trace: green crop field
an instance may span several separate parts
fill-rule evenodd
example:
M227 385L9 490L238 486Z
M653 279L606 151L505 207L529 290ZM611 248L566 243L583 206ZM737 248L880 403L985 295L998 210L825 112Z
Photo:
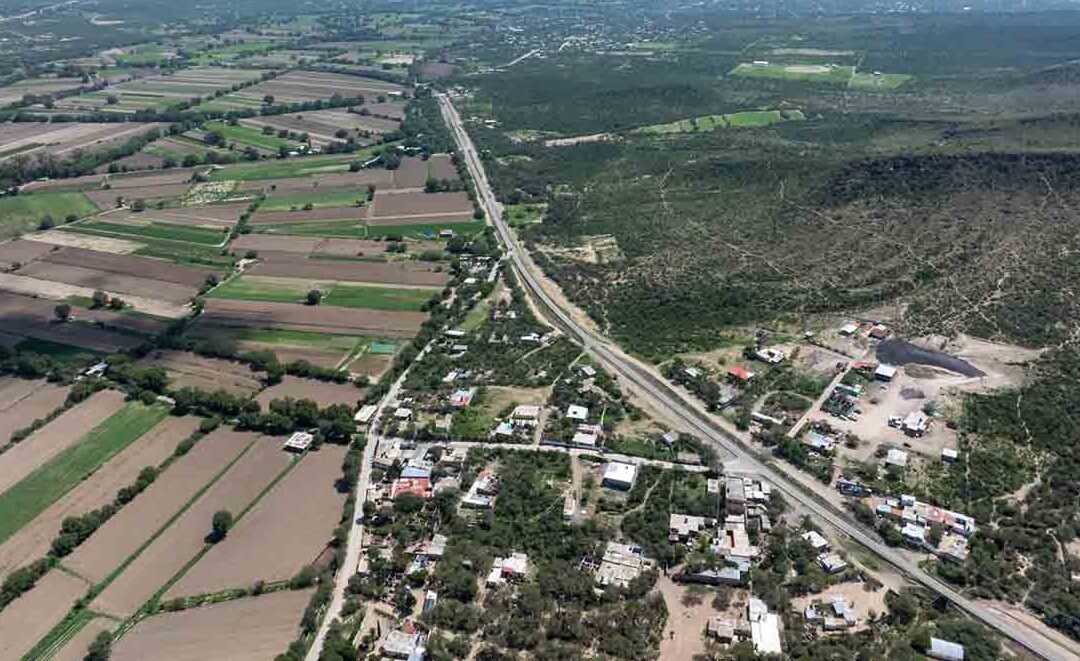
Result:
M367 190L353 187L317 190L306 192L275 196L274 195L263 201L259 208L263 211L277 211L299 209L307 204L311 204L313 208L325 208L354 206L357 201L366 201Z
M854 73L854 68L850 66L784 63L757 64L749 63L741 63L731 71L729 75L746 77L777 79L795 81L818 82L833 84L848 84Z
M59 225L70 216L81 218L97 212L97 208L84 194L77 192L42 193L11 196L0 198L0 237L7 238L35 229L47 215Z
M148 406L138 402L131 402L86 434L74 445L61 453L0 495L0 542L4 541L86 478L112 457L142 436L167 415L167 409L159 406Z
M467 220L457 220L432 224L413 224L378 226L371 227L351 221L339 221L278 224L254 227L256 232L271 234L287 234L301 236L319 236L339 238L366 238L374 236L401 236L405 237L436 236L440 230L449 229L458 234L471 235L483 230L484 225L483 221Z
M251 276L242 276L228 281L211 291L208 297L215 298L286 303L305 303L307 292L315 288L323 293L321 305L327 306L392 310L417 311L431 296L433 290L371 286L363 286L331 282L317 282L277 278L266 280Z
M283 147L288 150L296 150L301 144L292 140L280 138L275 134L265 135L258 129L245 126L233 126L221 121L213 121L204 123L205 130L220 133L224 138L226 143L239 143L243 145L248 145L272 151L276 151Z
M345 351L353 351L374 341L370 338L350 335L333 334L283 329L234 329L228 332L231 337L237 340L255 342L272 345L329 349Z
M206 246L216 246L222 244L227 235L221 230L187 226L160 222L153 222L143 225L128 224L94 220L66 227L72 231L99 235L144 238L199 244Z
M226 180L247 181L278 178L304 177L322 173L347 171L349 163L356 161L365 161L371 158L375 150L394 144L388 143L385 145L359 150L351 154L320 155L299 157L282 160L266 160L255 163L224 167L210 172L210 179L217 181Z
M801 121L806 118L800 110L758 110L716 115L707 115L665 124L650 125L637 130L636 132L651 134L686 133L708 131L727 128L750 128L767 126L784 121Z
M34 338L27 338L16 344L16 349L20 351L47 355L61 362L77 362L86 361L101 354L90 349ZM69 300L70 304L75 305L75 303Z

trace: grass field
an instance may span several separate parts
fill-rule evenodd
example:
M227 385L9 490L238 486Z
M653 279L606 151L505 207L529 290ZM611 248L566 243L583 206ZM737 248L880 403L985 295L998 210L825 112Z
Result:
M547 204L513 204L504 206L504 215L507 221L513 227L529 225L542 222L545 213L547 209Z
M354 206L357 201L366 201L367 191L362 189L354 188L315 190L314 191L269 197L260 204L260 211L284 211L303 208L307 204L311 204L313 208L325 208Z
M801 121L806 118L800 110L758 110L716 115L707 115L665 124L660 124L643 127L635 132L651 134L663 134L699 132L730 128L749 128L762 127L785 121Z
M458 220L432 224L418 224L394 225L371 227L351 221L340 221L278 224L261 226L255 226L255 231L261 233L284 234L303 236L317 236L341 238L364 238L390 235L407 237L436 236L440 230L451 229L457 234L471 235L483 230L484 225L483 221L465 220Z
M35 338L27 338L16 344L16 349L20 351L47 355L59 361L66 362L78 362L85 361L100 355L100 353L89 349Z
M884 73L879 74L869 73L854 73L849 82L849 87L855 89L863 89L867 90L882 89L890 90L895 89L913 79L913 76L906 74Z
M147 238L198 244L206 246L216 246L222 244L226 237L225 233L221 230L156 222L152 222L142 225L118 223L106 221L94 220L67 227L72 231L111 236Z
M81 218L97 212L97 208L84 194L76 192L44 193L10 196L0 198L0 238L8 238L37 228L40 222L47 216L51 217L59 226L70 216Z
M233 299L254 301L288 303L304 303L308 290L317 289L323 293L321 305L328 306L390 310L416 311L432 296L432 290L386 287L349 285L331 282L315 282L303 280L290 281L282 278L267 280L249 276L232 279L216 288L208 296L212 298Z
M321 348L345 351L353 351L362 345L366 346L376 341L367 337L278 329L236 329L230 332L230 336L237 340L284 346Z
M349 162L358 161L365 161L371 158L376 148L380 149L393 143L359 150L351 154L341 154L299 157L282 160L268 160L255 163L226 167L214 170L210 174L210 180L225 180L248 181L265 179L303 177L322 173L347 171Z
M147 432L167 415L168 410L160 406L147 406L138 402L130 402L119 411L86 434L74 445L61 453L0 495L0 543L5 540L55 502L109 459Z
M220 133L227 143L238 143L242 145L248 145L275 152L283 147L288 150L293 150L299 147L300 143L288 139L278 138L276 134L264 135L260 130L245 126L233 126L221 121L213 121L204 123L205 130Z
M732 70L729 75L747 77L777 79L795 81L818 82L832 84L848 84L854 73L854 68L850 66L783 63L757 64L749 63L741 63Z

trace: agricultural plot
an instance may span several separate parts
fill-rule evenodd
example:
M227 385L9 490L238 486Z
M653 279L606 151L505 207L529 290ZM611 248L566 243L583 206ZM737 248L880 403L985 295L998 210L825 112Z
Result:
M160 421L168 413L162 406L150 407L137 402L130 402L93 428L76 442L54 456L0 495L0 541L6 541L25 524L31 521L113 456L128 446ZM89 427L66 427L66 434L76 435Z
M210 392L224 390L233 394L252 394L262 387L261 374L253 371L246 365L229 361L201 356L189 352L169 350L155 352L143 360L145 364L163 368L168 374L173 388L192 387Z
M259 211L252 216L250 222L254 226L300 223L327 221L352 221L357 222L365 218L368 211L366 207L349 206L345 207L327 207L296 211L263 211L260 206ZM354 195L364 195L363 191L354 191Z
M451 218L422 216L411 218L368 219L360 223L354 223L337 221L325 222L287 223L272 225L261 225L255 230L264 233L279 233L305 237L350 238L362 238L391 237L397 240L402 238L417 239L428 241L447 232L457 235L471 235L483 230L484 222L450 217Z
M194 289L200 287L214 271L166 263L162 261L126 255L121 255L79 248L70 247L53 250L36 261L65 266L76 266L87 269L148 280L179 284Z
M340 154L309 156L301 158L278 160L266 160L254 163L233 165L216 169L210 172L209 177L212 181L253 181L273 179L284 179L334 173L348 173L349 164L355 161L371 158L373 150L360 150L351 154Z
M729 75L753 78L761 78L847 85L854 74L854 66L831 64L771 63L762 61L758 62L741 63L732 70Z
M20 285L20 276L0 274L0 288L9 290L0 292L0 333L4 333L79 347L102 353L111 353L136 347L145 341L141 334L162 332L166 326L163 322L148 317L114 312L107 310L88 310L76 312L76 322L57 323L54 314L55 301L9 293L11 288ZM40 290L30 292L36 297L59 293L60 301L72 295L91 296L93 291L75 287L69 289L52 283L40 283L44 285ZM31 284L39 282L29 278L21 278Z
M401 120L390 116L376 116L366 104L355 112L346 108L339 108L244 119L240 120L241 125L261 131L263 127L268 126L275 131L281 130L307 134L316 145L324 146L337 142L342 142L349 137L358 138L378 135L400 129ZM347 132L344 137L338 134L341 130Z
M136 557L134 561L92 602L91 607L100 612L121 617L131 616L174 577L205 547L214 512L225 510L239 514L255 500L280 475L293 464L294 456L284 452L276 439L258 437L244 454L156 539Z
M281 149L288 151L293 151L302 147L302 143L288 138L281 138L274 134L264 134L260 129L244 125L233 125L220 121L212 121L204 123L204 127L207 132L221 134L225 144L229 144L238 148L253 147L267 153L276 153Z
M340 384L309 379L286 375L281 382L262 391L255 400L266 410L272 400L288 398L297 399L308 399L317 403L320 407L324 407L335 404L340 404L355 407L364 391L349 383Z
M21 101L26 95L37 96L65 92L77 89L83 85L81 78L45 77L26 79L0 87L0 108Z
M271 197L309 193L317 193L323 189L329 190L350 188L359 193L364 193L369 185L378 188L393 188L393 171L382 169L368 169L355 172L347 172L347 163L340 163L336 157L310 157L289 161L263 161L267 163L301 165L305 162L328 163L334 164L315 167L311 171L301 170L291 177L284 173L280 179L276 173L272 177L260 178L256 177L239 183L239 190L260 190ZM230 171L244 177L250 169L263 170L264 167L238 168Z
M72 285L89 291L102 290L112 295L129 295L146 299L155 299L182 305L191 299L197 291L189 286L132 275L127 275L53 262L42 258L18 270L17 275L44 281Z
M324 281L414 286L434 289L443 287L449 280L449 275L438 266L422 262L406 262L390 263L313 259L289 255L272 255L247 270L247 275L268 276Z
M355 209L349 212L348 207L358 207L366 202L367 192L364 188L359 188L352 186L334 188L321 186L312 190L291 191L287 190L276 191L259 206L260 213L255 217L266 217L266 212L279 212L283 211L298 212L308 207L312 209L340 208L337 213L346 214L357 214L362 213Z
M0 129L0 162L18 156L48 156L54 158L64 158L76 151L92 151L114 145L134 137L144 135L153 129L164 127L160 124L114 122L106 123L31 123L20 122L3 125Z
M58 533L65 518L80 515L112 502L118 490L135 482L140 471L147 466L158 466L173 453L178 444L198 428L200 420L194 417L167 417L105 463L87 479L83 481L24 526L0 546L0 576L44 556Z
M248 204L238 203L186 207L182 208L151 209L141 212L134 212L127 210L118 210L105 216L111 223L128 223L132 224L157 223L216 229L220 236L223 230L234 226L242 213L246 210Z
M326 547L340 516L345 497L336 487L346 447L326 444L317 451L308 453L236 526L225 540L214 547L181 579L164 595L164 599L209 594L232 588L245 588L260 580L271 582L288 579L316 559Z
M63 560L63 565L94 583L102 582L153 537L194 497L255 441L255 436L220 428L199 441L194 448L175 462L137 498L122 509L102 526L72 554Z
M17 240L0 243L0 268L7 270L17 269L21 265L32 261L47 254L57 247L48 243L30 240L19 239Z
M113 85L105 89L58 100L55 104L56 111L71 112L104 112L128 114L147 109L162 111L197 97L207 97L219 90L229 89L236 85L254 81L263 75L263 71L232 68L195 67L168 74L154 75Z
M707 115L665 124L652 125L637 130L636 132L651 134L690 133L735 128L754 128L767 126L785 121L801 121L806 118L800 110L759 110L717 115Z
M217 247L223 245L228 236L222 229L187 225L174 222L155 221L151 215L144 218L137 218L142 222L134 222L135 218L131 217L118 216L117 220L93 219L64 227L65 231L112 237L136 241L146 239L195 244L208 247Z
M43 193L22 195L0 198L0 238L10 238L52 223L59 224L72 217L81 218L97 212L97 208L85 194L75 193Z
M379 98L381 103L384 97L400 96L403 90L402 86L384 81L356 76L308 71L296 71L287 73L245 89L223 96L213 101L215 107L230 109L239 109L250 107L252 103L259 105L267 95L273 97L275 103L297 103L319 100L327 100L335 96L347 98Z
M371 219L404 221L413 218L429 218L445 216L449 218L469 218L473 211L472 203L465 192L434 193L414 192L393 192L377 191L373 203Z
M216 336L229 338L237 343L242 350L269 350L274 352L282 362L291 362L297 360L304 360L312 364L328 368L337 367L347 361L353 356L360 355L368 351L372 343L371 338L349 335L273 329L239 329L198 325L188 334L194 337Z
M229 661L265 661L281 653L296 636L302 614L311 597L311 590L303 591L283 591L260 596L235 600L179 612L161 615L142 620L114 645L110 659L114 661L141 661L151 658L166 658L172 661L203 661L228 650Z
M34 588L17 599L0 613L0 659L19 659L33 648L37 642L63 620L76 600L84 596L89 587L87 583L55 568L37 582Z
M131 254L144 247L143 243L114 238L85 235L59 230L48 230L28 235L25 238L27 243L32 242L41 244L50 250L54 247L74 247L118 254ZM8 254L4 252L4 257L0 258L0 265L4 264Z
M315 290L323 295L319 305L384 310L420 310L422 305L430 299L433 294L431 290L385 286L358 286L340 282L309 280L269 276L245 275L230 280L212 291L208 297L241 300L304 304L308 293Z
M39 418L44 418L63 404L67 396L69 388L42 381L5 377L0 380L0 447L6 446L14 432L28 426ZM5 463L0 460L0 467Z
M275 329L339 335L366 335L380 337L406 338L414 336L428 316L421 312L386 311L245 301L221 299L209 299L206 304L204 311L195 321L196 326L250 329Z

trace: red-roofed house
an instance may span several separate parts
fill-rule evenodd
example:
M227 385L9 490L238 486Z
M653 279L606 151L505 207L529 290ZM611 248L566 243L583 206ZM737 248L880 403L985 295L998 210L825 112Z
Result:
M727 371L727 375L741 382L747 382L754 377L755 374L742 367L737 365L730 367Z
M399 496L408 493L424 499L428 499L432 497L432 488L429 478L401 478L395 481L391 489L391 499L395 499Z

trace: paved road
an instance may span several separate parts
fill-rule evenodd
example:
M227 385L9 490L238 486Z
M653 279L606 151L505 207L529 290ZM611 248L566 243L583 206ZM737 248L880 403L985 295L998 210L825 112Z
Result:
M477 186L478 199L504 246L512 266L531 297L549 313L550 317L581 343L585 350L611 370L631 382L657 405L665 408L701 437L738 457L747 466L772 483L789 501L793 501L894 567L912 581L947 599L960 609L1036 655L1050 661L1075 661L1080 659L1073 646L1065 647L1033 628L1027 628L967 598L943 582L923 571L899 551L884 545L876 534L857 523L849 513L807 490L780 471L762 462L744 442L720 424L714 417L702 412L642 363L628 356L580 324L551 297L540 283L539 271L525 250L520 247L502 217L502 209L495 197L478 154L451 101L446 95L438 95L441 110Z
M409 371L407 368L391 386L387 393L380 401L367 435L367 441L363 455L360 474L355 488L356 516L352 523L347 542L345 559L336 576L331 602L304 661L318 661L330 625L334 619L338 618L344 605L346 588L351 577L357 572L361 558L364 526L360 521L359 515L366 500L371 480L371 472L379 440L379 420L387 406L396 403L398 394ZM414 362L421 360L431 346L429 343L417 356Z

